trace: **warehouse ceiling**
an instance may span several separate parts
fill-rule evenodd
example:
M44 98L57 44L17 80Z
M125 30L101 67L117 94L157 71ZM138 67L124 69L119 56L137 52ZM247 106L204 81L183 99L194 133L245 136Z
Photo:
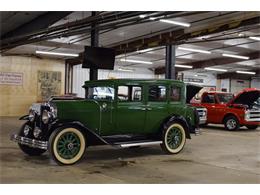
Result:
M181 65L185 65L190 68L177 67L179 71L187 70L197 72L215 72L215 70L206 70L207 67L227 70L224 72L218 72L225 74L237 71L257 71L260 64L259 53L260 44L259 40L260 32L260 12L99 12L99 16L91 17L91 12L0 12L1 26L1 55L15 55L45 57L61 59L68 59L68 57L58 56L45 56L34 53L38 50L65 53L80 54L84 49L84 45L90 45L90 37L91 23L95 20L99 25L100 38L99 42L100 46L116 48L117 54L116 64L129 69L136 69L140 67L154 70L158 74L164 74L165 58L165 44L176 44L176 64ZM80 63L80 57L67 61L73 64ZM232 54L247 57L242 59L232 56L223 56Z

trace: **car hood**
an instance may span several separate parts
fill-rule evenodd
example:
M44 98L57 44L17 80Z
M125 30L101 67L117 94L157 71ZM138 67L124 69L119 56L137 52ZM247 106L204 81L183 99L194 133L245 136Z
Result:
M190 84L186 84L186 103L190 103L191 99L204 87L198 85Z
M253 88L255 89L248 89L244 90L235 96L228 104L239 104L248 105L248 106L253 104L260 96L260 90Z

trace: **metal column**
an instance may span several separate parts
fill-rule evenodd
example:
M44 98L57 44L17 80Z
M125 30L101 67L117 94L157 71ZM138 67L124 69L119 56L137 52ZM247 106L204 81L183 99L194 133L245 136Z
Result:
M92 23L91 28L92 28L91 33L91 46L94 47L98 47L99 43L99 33L97 28L98 26L96 23ZM94 67L90 67L90 69L89 76L90 80L98 80L98 69ZM92 16L96 16L97 14L97 12L96 11L92 11Z
M176 79L175 67L176 57L175 59L176 50L175 45L167 45L166 48L166 60L165 58L166 65L165 78L168 79Z

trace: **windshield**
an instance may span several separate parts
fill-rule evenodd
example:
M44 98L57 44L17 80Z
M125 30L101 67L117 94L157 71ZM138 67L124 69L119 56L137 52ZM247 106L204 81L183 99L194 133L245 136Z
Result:
M87 88L86 89L86 96L85 94L86 99L103 100L114 100L114 88L110 87L89 87Z
M228 103L232 98L233 100L234 95L232 94L226 94L222 93L224 94L217 94L218 99L220 103Z

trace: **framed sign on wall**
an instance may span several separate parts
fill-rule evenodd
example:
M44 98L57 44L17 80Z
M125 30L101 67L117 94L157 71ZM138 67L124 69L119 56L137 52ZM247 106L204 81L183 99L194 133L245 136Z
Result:
M23 73L17 72L0 72L0 85L23 85Z
M55 71L38 71L38 77L37 96L37 100L40 101L44 101L48 100L51 96L54 96L61 95L61 72Z

